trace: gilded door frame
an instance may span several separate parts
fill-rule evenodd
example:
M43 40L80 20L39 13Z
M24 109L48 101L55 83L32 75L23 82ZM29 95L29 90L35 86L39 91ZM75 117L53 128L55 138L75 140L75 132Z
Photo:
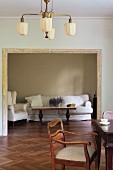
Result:
M96 55L97 57L97 100L97 118L100 118L101 116L101 76L102 78L101 71L101 56L102 52L101 49L29 49L11 48L3 48L2 51L2 130L3 128L2 133L3 136L7 136L8 134L7 114L7 91L8 77L7 73L8 69L7 62L8 64L8 54L11 53L54 53L59 53L76 54L98 54Z

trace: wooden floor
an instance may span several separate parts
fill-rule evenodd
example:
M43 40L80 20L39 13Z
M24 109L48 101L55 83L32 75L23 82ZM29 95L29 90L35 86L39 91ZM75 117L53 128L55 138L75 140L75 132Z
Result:
M14 128L13 127L9 127L9 133L8 137L0 137L0 170L51 170L51 159L50 154L48 137L47 130L47 123L43 124L45 125L40 125L36 122L30 122L26 124L18 122L20 123L16 124ZM71 121L69 125L64 125L64 129L76 132L74 131L92 131L91 122L89 121L81 121L79 122L72 122ZM105 170L105 164L104 149L102 149L102 156L100 170ZM85 168L67 167L66 166L66 170L81 170ZM91 170L94 170L94 165L92 165ZM59 165L58 167L57 165L57 169L60 169Z

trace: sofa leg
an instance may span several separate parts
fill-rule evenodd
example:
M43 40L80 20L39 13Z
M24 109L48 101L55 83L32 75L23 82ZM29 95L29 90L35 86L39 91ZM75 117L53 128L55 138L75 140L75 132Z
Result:
M13 120L13 128L15 124L15 123Z

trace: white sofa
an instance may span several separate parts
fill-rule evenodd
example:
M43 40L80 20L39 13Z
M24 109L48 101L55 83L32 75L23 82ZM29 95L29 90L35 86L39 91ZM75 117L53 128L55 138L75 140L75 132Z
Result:
M13 126L14 126L14 122L20 120L27 120L28 116L27 109L27 104L21 103L16 103L17 92L16 91L10 92L12 91L8 91L7 95L8 97L8 102L7 100L8 106L8 121L12 121L13 122Z
M54 96L40 95L41 94L37 95L26 97L25 98L28 104L27 110L28 114L28 120L40 121L39 120L39 110L32 110L33 107L52 107L49 105L49 101L52 97L53 98L61 97L62 98L64 102L63 101L63 106L67 107L67 104L76 104L76 110L69 110L70 116L69 120L90 120L91 118L91 114L93 113L93 109L89 100L89 95L87 94L82 95L78 96ZM43 115L43 121L50 121L54 119L59 117L63 119L64 120L66 120L66 110L44 110L42 111Z

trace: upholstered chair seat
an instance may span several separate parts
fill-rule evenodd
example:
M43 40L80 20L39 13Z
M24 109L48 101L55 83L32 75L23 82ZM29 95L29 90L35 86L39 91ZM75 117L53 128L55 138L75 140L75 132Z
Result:
M76 161L74 160L78 161L81 161L86 162L86 158L84 154L84 148L82 147L77 147L73 146L75 147L71 146L73 147L68 147L64 148L58 152L58 154L56 156L57 159L61 159L65 160ZM88 146L88 151L90 158L91 158L95 151L95 149L91 147Z

